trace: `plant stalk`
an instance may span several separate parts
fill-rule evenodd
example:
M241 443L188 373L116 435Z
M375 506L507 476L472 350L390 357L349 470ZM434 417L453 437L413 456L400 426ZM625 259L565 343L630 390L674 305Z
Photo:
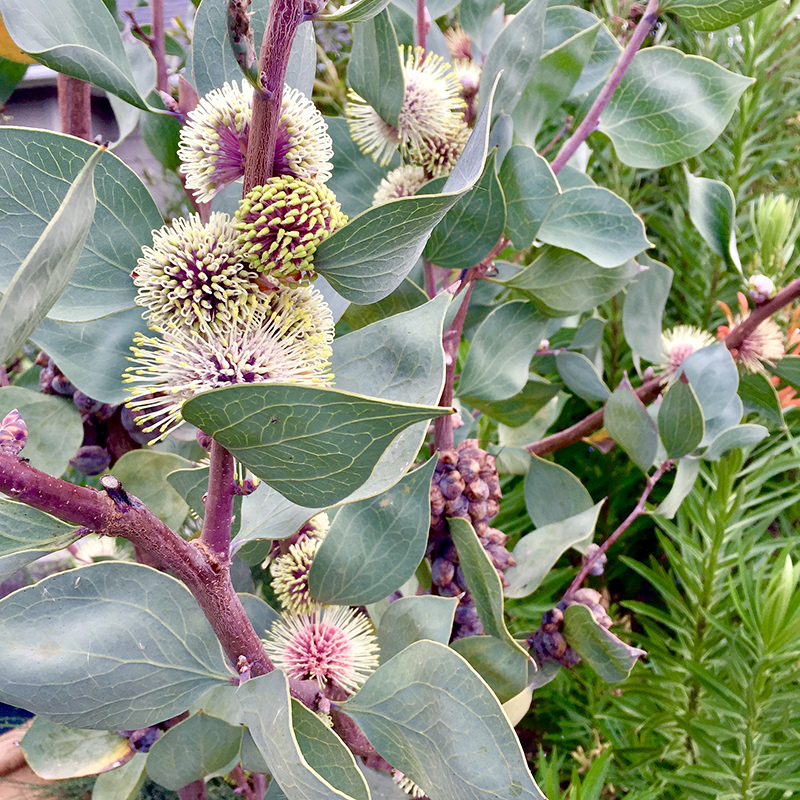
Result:
M164 15L164 0L150 0L152 19L151 33L152 51L156 64L156 87L159 92L169 92L168 75L166 61Z
M179 800L207 800L205 789L204 781L202 780L195 781L177 791Z
M264 184L273 174L274 158L280 117L284 81L292 45L298 28L303 21L303 0L273 0L270 6L268 19L260 51L259 68L263 89L262 93L255 91L244 178L243 197L257 186Z
M611 98L658 17L659 0L650 0L631 38L601 91L586 116L572 135L564 144L551 164L552 171L557 174L575 153L579 147L595 129L601 115Z
M205 514L200 541L227 564L229 560L230 543L234 496L234 482L235 462L233 456L220 444L214 440L211 445L208 491L205 504Z
M59 73L57 77L57 89L61 132L67 134L90 141L92 140L91 89L89 84L76 78Z
M426 13L426 7L425 0L417 0L416 5L416 31L417 45L424 50L426 49L426 36L427 32Z

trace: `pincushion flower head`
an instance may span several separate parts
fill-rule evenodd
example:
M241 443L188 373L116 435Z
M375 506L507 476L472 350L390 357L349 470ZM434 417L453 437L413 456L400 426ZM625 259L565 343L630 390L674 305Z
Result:
M454 129L454 123L463 117L465 106L461 93L461 84L449 64L437 55L419 48L409 48L407 55L401 45L400 50L404 83L404 95L396 128L385 122L367 102L351 89L348 95L349 102L346 112L351 135L363 153L372 155L373 159L383 165L388 164L398 147L405 152L411 148L420 147L425 140L450 137Z
M205 95L188 117L188 123L181 129L178 154L182 163L181 171L186 177L186 187L194 191L197 201L208 202L224 187L243 176L252 115L253 87L246 83L241 90L235 81ZM279 124L273 171L273 175L286 175L325 182L331 178L332 141L323 117L310 100L299 90L284 85L281 120Z
M288 546L288 551L272 560L269 566L270 573L273 579L271 585L283 608L293 614L310 614L319 607L310 594L308 579L310 567L323 540L315 538L305 538Z
M697 351L714 343L715 339L711 334L696 327L682 324L662 333L662 345L663 359L660 365L660 370L666 378L672 378L685 358Z
M766 374L766 366L773 366L785 356L784 334L780 326L769 316L759 324L742 342L737 349L731 351L735 361L748 372ZM740 291L737 295L740 312L735 318L726 303L718 302L730 324L718 326L718 337L724 339L732 329L750 316L750 310L746 297Z
M372 204L379 205L400 198L414 195L428 180L425 170L422 166L407 164L390 171L382 180L374 194Z
M132 276L138 291L136 303L148 309L146 316L151 324L181 324L196 328L201 320L228 319L250 301L258 287L254 282L257 275L239 255L235 231L227 214L213 212L207 224L203 224L198 215L178 219L154 232L153 247L145 247Z
M313 276L313 256L319 244L347 221L333 192L324 185L308 180L277 176L271 178L263 185L255 187L240 203L233 226L238 232L238 244L242 257L257 271L265 274L274 282L284 281L299 282L307 280Z
M128 367L123 379L134 396L126 405L137 413L137 420L146 432L158 432L157 442L182 423L181 409L185 401L197 394L217 388L243 383L285 382L327 386L334 379L328 369L334 325L332 313L319 292L309 287L281 287L269 292L260 292L241 313L209 322L201 319L198 327L170 326L159 329L160 336L135 335L131 360L136 366Z
M372 624L366 615L346 607L322 607L311 614L295 615L285 613L274 622L265 642L265 648L277 667L290 678L316 680L321 689L326 684L333 684L351 692L357 690L378 666L378 645Z

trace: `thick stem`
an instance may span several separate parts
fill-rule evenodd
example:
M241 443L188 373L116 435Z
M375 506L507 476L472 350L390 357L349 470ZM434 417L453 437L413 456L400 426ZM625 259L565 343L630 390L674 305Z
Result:
M268 20L261 47L259 67L264 93L255 92L244 179L243 194L247 194L255 187L263 184L272 176L284 81L292 45L297 29L303 20L303 0L273 0L270 6Z
M92 141L92 129L90 85L78 79L62 74L58 74L57 81L57 87L61 132L87 140Z
M672 461L666 461L654 472L652 476L648 476L645 487L635 507L628 516L608 538L604 541L600 547L591 557L587 558L581 569L565 593L563 599L568 600L581 585L589 573L593 563L601 557L633 522L644 512L646 501L653 488L666 471L672 467Z
M248 619L231 583L227 567L212 550L199 543L187 542L162 522L137 498L127 495L117 481L109 476L105 479L106 493L61 481L35 469L15 456L0 453L0 493L57 517L67 522L102 534L126 538L138 549L150 554L158 566L169 571L182 581L192 593L206 616L231 663L235 665L241 655L245 657L254 676L267 673L274 668L259 638Z
M159 92L169 92L168 75L166 61L164 15L164 0L150 0L152 16L152 26L151 31L152 51L156 64L156 87Z
M643 15L622 55L586 116L573 134L561 148L551 165L554 173L558 173L582 144L595 129L601 115L648 34L657 20L659 0L649 0Z
M747 337L751 335L760 324L781 308L791 303L800 296L800 279L796 279L765 303L755 308L750 315L734 328L730 332L723 341L730 350L738 349Z
M219 442L213 441L211 446L208 491L205 504L205 515L200 541L215 554L227 563L229 556L234 494L234 480L235 462L233 457Z
M600 429L603 424L604 409L600 408L575 424L563 430L525 446L532 455L542 456L554 452L579 441ZM663 378L657 377L643 383L635 392L640 401L646 404L653 401L660 393L664 383Z
M207 800L207 796L205 790L204 780L199 780L189 784L178 791L178 796L179 800Z
M425 51L426 45L427 24L426 21L426 7L425 0L417 0L416 7L416 31L417 45Z

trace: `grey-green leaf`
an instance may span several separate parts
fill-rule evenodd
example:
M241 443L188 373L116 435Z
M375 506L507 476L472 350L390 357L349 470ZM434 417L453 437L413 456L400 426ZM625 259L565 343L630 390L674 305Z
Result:
M673 484L667 496L654 511L669 519L674 517L683 501L689 493L694 485L700 470L701 460L692 458L682 458L678 464Z
M364 777L358 768L353 755L334 731L326 725L322 719L296 700L291 700L293 730L299 747L308 765L330 784L355 800L370 800L370 793Z
M524 493L527 512L537 529L575 516L592 508L594 504L590 494L575 475L560 465L533 455L529 466L524 485Z
M688 27L700 30L717 30L737 23L751 16L760 10L774 4L776 0L665 0L659 7L659 11L669 11L679 17Z
M92 790L92 800L135 800L146 778L146 754L138 753L128 763L117 769L99 775Z
M639 51L600 119L600 129L612 139L618 158L631 167L656 168L668 165L700 153L716 140L729 121L742 94L754 79L735 74L707 59L683 53L675 49L658 46Z
M626 644L609 631L598 624L587 605L573 604L564 611L564 635L568 642L599 676L608 682L619 682L627 678L637 659L642 656L647 655L645 651Z
M523 658L527 660L527 653L517 644L506 627L504 615L503 587L496 569L469 521L463 517L449 519L450 531L459 556L459 561L472 596L480 619L486 633L503 641L511 647L516 649ZM517 692L524 688L519 686Z
M37 716L19 744L28 764L39 777L49 780L58 780L92 775L112 769L125 763L133 757L134 753L127 738L110 731L78 729L59 725Z
M398 49L397 37L388 11L384 9L378 14L354 26L352 50L347 71L348 83L378 114L388 124L396 128L405 90L403 72Z
M739 377L738 370L728 348L722 343L717 343L696 351L682 361L675 378L685 374L694 389L706 420L713 418L722 412L738 389Z
M689 193L689 215L693 223L709 247L731 267L742 273L742 268L736 244L735 228L736 216L735 200L732 190L722 181L696 177L686 170L686 175Z
M339 510L313 562L309 575L309 589L314 600L329 605L364 605L380 600L399 588L412 576L425 554L430 517L430 483L437 460L435 455L423 466L410 473L385 492L369 499L347 505Z
M662 397L657 420L659 435L670 459L678 459L692 452L704 438L705 428L702 408L692 387L688 382L679 379L673 383Z
M0 361L4 362L27 340L64 291L75 270L93 221L96 201L93 184L93 173L106 148L97 148L81 170L55 214L18 269L4 293L0 305Z
M620 266L652 245L646 238L644 224L629 204L608 189L594 186L567 189L557 197L549 214L538 230L537 238L548 244L576 252L599 266L607 268Z
M652 466L657 454L659 440L656 424L633 391L627 378L619 384L606 403L604 415L604 425L607 432L625 451L636 465L646 473Z
M59 397L46 395L16 386L0 387L0 420L15 407L28 427L28 436L22 456L29 459L33 467L56 477L61 475L67 468L69 461L83 441L83 427L79 413L71 400Z
M152 746L147 757L147 773L152 780L168 789L176 791L191 783L224 769L238 758L243 729L239 726L233 726L220 719L199 711L167 730Z
M409 273L421 254L430 233L447 212L478 180L482 174L487 152L492 89L486 106L482 111L457 163L445 184L442 193L401 198L369 209L338 230L322 243L315 254L315 267L343 297L362 305L376 302L391 293Z
M392 402L326 389L277 384L241 384L195 396L183 406L183 416L222 444L243 464L292 502L310 507L336 504L366 482L382 454L397 434L410 425L449 413L449 409Z
M557 354L556 359L556 365L560 376L568 388L581 398L588 401L599 401L603 402L610 396L610 391L602 379L595 366L586 356L581 353L567 351Z
M180 582L163 573L136 563L104 562L52 576L0 600L0 637L5 644L0 651L0 695L4 701L30 710L62 724L99 729L134 729L151 725L184 711L192 702L215 684L227 683L229 676L220 645L192 595Z
M457 390L458 397L481 399L485 401L502 400L516 395L527 384L530 361L540 344L546 327L546 318L529 303L523 300L515 300L500 305L485 319L474 335Z
M443 644L421 640L411 645L373 673L358 693L343 705L343 710L357 722L379 754L419 785L434 800L546 800L531 776L519 742L494 694L461 656ZM413 703L414 714L408 715L408 703Z
M545 314L552 317L564 317L590 310L614 296L629 283L638 271L638 266L633 259L616 268L606 269L573 252L547 247L533 263L505 282L506 286L524 293Z
M785 426L782 409L775 388L765 375L758 373L742 373L740 377L738 392L747 413L755 411L771 422L781 427Z
M314 18L322 21L335 22L346 22L355 23L367 20L378 14L389 4L389 0L356 0L356 2L342 6L327 13L319 14Z
M732 449L755 445L769 435L768 429L761 425L753 424L741 424L723 431L717 435L702 454L703 460L717 460L728 451Z
M544 379L532 375L521 391L510 398L498 401L486 401L470 398L470 405L503 424L512 427L518 427L525 423L551 400L561 389L560 384L552 384Z
M0 0L0 13L11 36L20 49L28 53L40 63L56 71L89 82L114 94L131 104L145 110L151 109L137 89L131 66L114 18L102 0L59 0L55 8L52 0Z
M309 765L300 749L293 730L292 715L287 679L281 671L276 670L268 674L254 678L240 685L238 692L247 726L270 771L288 800L339 800L350 797L323 778Z
M659 363L663 357L662 332L662 318L672 281L673 271L661 263L641 256L642 265L648 267L639 274L629 287L625 299L623 310L623 329L626 340L636 355L650 362Z
M454 613L458 603L458 598L448 598L430 595L401 597L390 604L381 617L377 632L380 651L381 663L385 663L406 647L416 641L427 639L446 645L449 641L452 630Z
M231 544L234 551L247 542L263 539L282 539L292 535L309 519L322 509L320 507L308 508L291 502L285 498L276 490L264 482L254 493L242 499L242 519L240 529Z
M535 71L543 49L546 0L531 0L503 29L494 41L485 58L481 76L479 95L484 106L498 75L501 76L494 101L495 117L501 113L511 114Z
M509 701L527 687L529 682L528 676L530 660L528 656L523 654L517 644L512 645L507 640L488 635L474 635L464 637L453 642L450 646L463 657L487 683L502 704Z
M592 540L600 509L605 501L603 500L590 508L556 522L541 526L521 538L514 549L513 554L516 564L506 571L506 578L509 584L504 590L507 597L518 598L525 597L533 593L540 585L562 554L572 546L583 553Z
M466 269L479 263L495 246L501 238L506 222L506 210L503 192L495 171L496 150L492 149L487 159L482 177L476 185L451 208L431 233L423 254L426 260L443 268L454 269Z
M164 223L154 200L138 176L116 156L106 152L95 169L94 188L97 200L93 221L76 269L65 292L48 314L49 319L76 322L96 320L119 311L134 308L135 289L130 274L141 254L142 245L151 241L151 231ZM0 174L5 190L0 200L0 221L5 232L0 248L0 291L5 291L16 270L42 234L84 165L97 151L96 145L76 138L46 131L2 126L0 130ZM96 360L100 353L91 356L92 368L101 370Z
M524 249L531 246L543 222L548 216L560 192L558 183L547 161L530 147L522 145L511 147L502 163L499 176L504 191L507 209L507 225L509 236L517 249Z

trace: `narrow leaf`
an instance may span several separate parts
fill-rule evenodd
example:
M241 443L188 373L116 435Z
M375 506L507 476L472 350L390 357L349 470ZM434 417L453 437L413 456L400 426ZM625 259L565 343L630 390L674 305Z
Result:
M628 288L623 309L623 331L627 342L636 355L652 363L659 363L663 357L662 332L662 320L673 277L673 271L659 262L640 257L640 262L647 268L640 273Z
M97 149L79 173L58 209L12 279L0 302L0 362L6 361L30 336L63 292L74 272L92 224L96 202L93 183L94 170L106 149L102 147Z
M335 22L344 22L355 23L367 20L380 13L389 4L389 0L358 0L348 5L344 5L328 13L319 14L314 18L321 21Z
M717 435L702 455L703 460L717 460L728 451L732 449L753 446L768 436L769 432L764 426L753 424L741 424L723 431Z
M634 393L627 377L618 386L606 403L604 415L604 425L607 432L625 451L636 465L646 473L652 466L657 454L659 441L657 427L642 403Z
M669 519L674 517L683 501L692 489L699 473L701 461L699 459L683 458L679 461L673 484L667 496L656 509L655 512Z

